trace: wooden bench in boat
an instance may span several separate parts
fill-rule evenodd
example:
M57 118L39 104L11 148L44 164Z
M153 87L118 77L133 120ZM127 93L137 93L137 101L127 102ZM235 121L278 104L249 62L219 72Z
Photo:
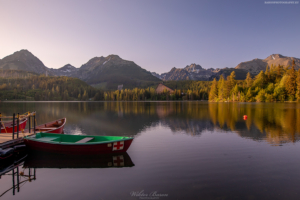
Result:
M51 141L56 139L60 137L43 137L38 139L41 141Z
M36 131L47 131L57 129L55 128L56 127L52 128L48 127L50 128L36 128Z
M86 137L76 142L77 143L85 143L94 139L94 137Z

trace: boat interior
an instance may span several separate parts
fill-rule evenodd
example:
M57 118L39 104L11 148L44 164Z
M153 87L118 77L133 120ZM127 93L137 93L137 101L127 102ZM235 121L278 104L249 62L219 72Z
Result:
M75 143L79 144L92 143L109 142L113 141L130 139L129 137L115 136L92 136L76 135L72 135L70 138L70 135L57 134L45 133L38 133L35 135L31 137L34 138L38 140L39 141L49 142L66 143Z
M43 131L41 132L46 131L53 130L63 125L65 120L64 119L60 119L62 120L59 120L49 123L37 126L36 129L38 131Z

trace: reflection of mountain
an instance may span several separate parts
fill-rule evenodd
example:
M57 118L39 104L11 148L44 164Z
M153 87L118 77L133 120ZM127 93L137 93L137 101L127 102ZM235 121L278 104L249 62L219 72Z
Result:
M168 127L174 132L179 132L186 133L190 135L200 135L203 130L211 130L218 128L227 131L233 131L242 137L249 138L257 141L261 140L265 140L273 144L278 144L298 141L300 130L300 113L300 104L292 103L216 103L194 102L58 102L54 103L48 102L40 103L1 103L0 108L2 113L9 115L15 112L37 111L37 123L39 124L65 117L67 118L67 123L64 130L68 134L107 135L136 135L142 132L147 128L157 126L161 122L164 126ZM244 122L243 115L247 115L248 119Z
M161 122L163 125L169 127L172 131L176 133L177 132L186 133L190 135L194 136L198 135L199 137L204 130L213 131L214 127L214 125L211 121L207 120L184 119L172 118L171 119L167 118L166 119L162 119Z

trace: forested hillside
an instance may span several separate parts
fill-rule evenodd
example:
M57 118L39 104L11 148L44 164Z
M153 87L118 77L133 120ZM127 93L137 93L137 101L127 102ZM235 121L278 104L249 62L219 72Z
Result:
M262 71L256 76L252 78L249 72L245 80L236 80L236 75L234 70L226 79L221 75L219 80L207 81L167 81L162 83L175 91L171 93L167 90L160 94L156 93L155 89L157 85L153 84L151 87L143 87L131 89L104 91L97 89L78 79L64 76L56 77L48 77L20 71L0 71L0 100L34 100L38 101L42 100L49 101L54 100L58 101L63 100L96 100L119 101L133 101L156 100L207 100L215 102L226 102L230 101L249 102L297 101L300 101L300 71L295 69L295 62L293 61L292 66L285 66L280 65L274 66L267 66L265 71Z
M103 100L103 92L94 88L90 86L86 83L76 78L64 77L47 77L42 75L40 76L30 76L27 78L0 78L0 100L37 100L35 101L43 100L47 101L56 100L88 100L92 98L96 100Z
M161 94L157 94L155 90L156 87L140 88L136 88L131 90L129 89L122 90L108 91L104 92L104 100L120 100L118 101L124 100L128 101L147 100L208 100L208 93L211 82L207 81L168 81L163 84L174 90L174 93L170 93L170 92L166 90Z
M233 71L229 77L225 80L222 75L217 83L216 79L213 80L209 95L209 100L218 102L227 101L254 102L258 102L289 101L293 101L295 100L300 101L300 71L295 71L295 62L293 59L292 66L287 66L285 67L281 65L275 66L267 66L265 72L261 71L253 80L249 72L244 81L237 82L235 79L235 72Z

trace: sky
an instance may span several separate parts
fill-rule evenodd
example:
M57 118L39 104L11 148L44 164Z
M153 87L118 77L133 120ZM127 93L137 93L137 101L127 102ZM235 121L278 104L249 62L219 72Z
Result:
M252 0L115 0L0 0L0 59L22 49L27 49L37 57L49 68L59 68L69 63L78 68L93 57L107 56L111 54L119 55L123 59L132 61L148 71L160 73L168 72L173 67L182 68L193 63L199 64L204 68L215 68L234 67L241 62L247 61L257 58L263 59L272 54L278 53L287 56L300 58L300 41L299 37L300 29L300 4L298 0L293 3L265 3L272 1Z

